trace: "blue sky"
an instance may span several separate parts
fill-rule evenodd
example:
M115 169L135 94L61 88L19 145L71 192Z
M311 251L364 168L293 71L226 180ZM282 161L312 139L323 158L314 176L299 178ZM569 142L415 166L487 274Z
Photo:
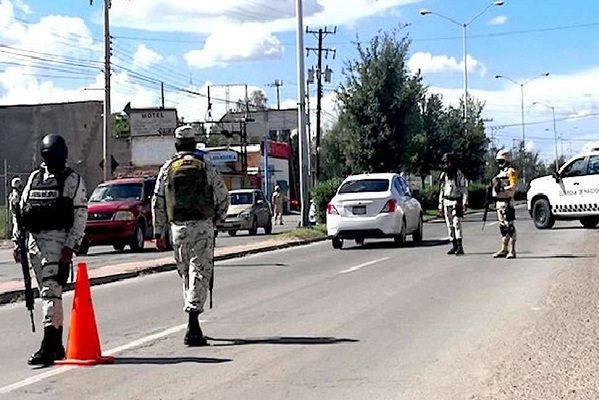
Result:
M113 54L115 61L113 102L115 111L131 100L134 107L159 105L159 81L166 81L166 105L177 107L187 120L203 120L206 110L206 99L177 91L175 87L206 93L206 84L240 83L264 90L272 105L276 103L275 90L267 85L277 78L285 81L281 91L284 106L293 106L296 102L295 41L293 0L223 0L216 2L201 0L113 0L112 16ZM498 73L520 82L549 71L550 76L532 81L525 86L525 113L527 144L549 159L554 155L552 115L548 105L555 107L558 133L562 139L565 153L576 152L590 141L599 140L597 125L599 86L599 2L587 0L506 0L503 6L491 8L468 27L469 91L487 104L485 116L497 145L511 146L513 139L520 138L520 88L508 81L494 78ZM102 59L102 1L96 0L91 7L88 0L0 0L0 43L7 46L0 55L0 103L13 104L102 98L102 91L84 89L102 88L103 83L99 63ZM333 83L326 86L324 123L331 124L335 117L333 88L342 80L343 61L355 57L354 39L368 40L380 29L391 29L401 24L409 24L404 30L412 39L410 68L420 68L431 92L442 93L447 103L455 103L462 94L463 77L461 28L435 15L421 16L418 12L424 8L460 21L467 21L492 2L482 0L304 0L306 23L312 28L337 26L337 34L326 37L324 45L337 49L337 58L325 61L334 70ZM243 95L242 87L232 87L229 96L233 101ZM305 35L305 45L315 47L317 42L313 35ZM213 96L226 97L225 89L213 89ZM225 105L216 102L214 114L223 113ZM313 54L306 58L307 69L317 61ZM547 103L533 106L533 102Z

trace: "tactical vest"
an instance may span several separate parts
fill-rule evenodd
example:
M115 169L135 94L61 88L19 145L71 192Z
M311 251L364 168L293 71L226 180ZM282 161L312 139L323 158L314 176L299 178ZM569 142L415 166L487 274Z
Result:
M74 225L74 204L72 198L64 196L64 187L66 179L74 172L68 167L64 172L54 178L50 179L45 182L43 178L44 173L43 169L38 170L32 181L30 186L27 200L24 205L22 211L23 223L26 230L32 233L40 233L41 231L60 230L69 230Z
M499 172L494 178L499 181L499 186L503 188L510 186L510 179L512 175L517 173L514 168L510 166L505 166L507 167L502 168ZM501 200L511 200L515 194L515 190L508 192L497 192L493 187L493 196Z
M170 222L179 222L203 220L210 220L214 218L215 212L213 189L208 180L205 161L200 157L192 153L178 153L170 165L166 174L166 180L165 191L167 210L167 217Z

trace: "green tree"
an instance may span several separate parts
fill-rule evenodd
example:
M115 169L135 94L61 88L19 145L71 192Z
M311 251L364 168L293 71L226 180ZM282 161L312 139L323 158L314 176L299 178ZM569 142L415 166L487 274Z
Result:
M259 90L253 90L248 97L248 102L247 106L250 112L262 111L266 111L268 108L268 100L265 95L263 91ZM242 99L238 99L234 111L237 112L246 112L246 101Z
M120 113L114 113L111 115L112 127L112 134L114 138L119 139L124 139L130 137L130 125L129 118L126 114Z
M411 136L418 129L418 105L425 93L420 76L409 73L406 66L409 43L407 37L398 38L398 30L390 33L379 33L365 46L357 44L358 59L345 63L345 82L341 84L338 93L339 118L337 126L330 140L338 140L340 148L335 151L343 156L341 161L349 172L379 172L398 171L408 165L406 157Z

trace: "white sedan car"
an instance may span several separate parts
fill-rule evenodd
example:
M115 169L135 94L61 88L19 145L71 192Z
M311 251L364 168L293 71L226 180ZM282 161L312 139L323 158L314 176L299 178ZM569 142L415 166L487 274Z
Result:
M406 240L406 235L412 235L413 241L417 243L422 241L423 235L423 215L420 203L412 197L407 183L400 175L391 173L384 174L368 174L351 176L346 179L339 188L336 195L327 206L327 230L335 249L342 249L344 240L350 239L355 240L358 245L362 245L365 239L372 238L378 239L385 238L393 238L398 245L402 245Z

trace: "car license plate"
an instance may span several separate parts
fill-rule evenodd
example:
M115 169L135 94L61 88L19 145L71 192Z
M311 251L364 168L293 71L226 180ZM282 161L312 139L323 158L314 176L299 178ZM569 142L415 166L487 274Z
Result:
M366 213L366 206L354 206L353 209L353 214L356 215L365 215Z

